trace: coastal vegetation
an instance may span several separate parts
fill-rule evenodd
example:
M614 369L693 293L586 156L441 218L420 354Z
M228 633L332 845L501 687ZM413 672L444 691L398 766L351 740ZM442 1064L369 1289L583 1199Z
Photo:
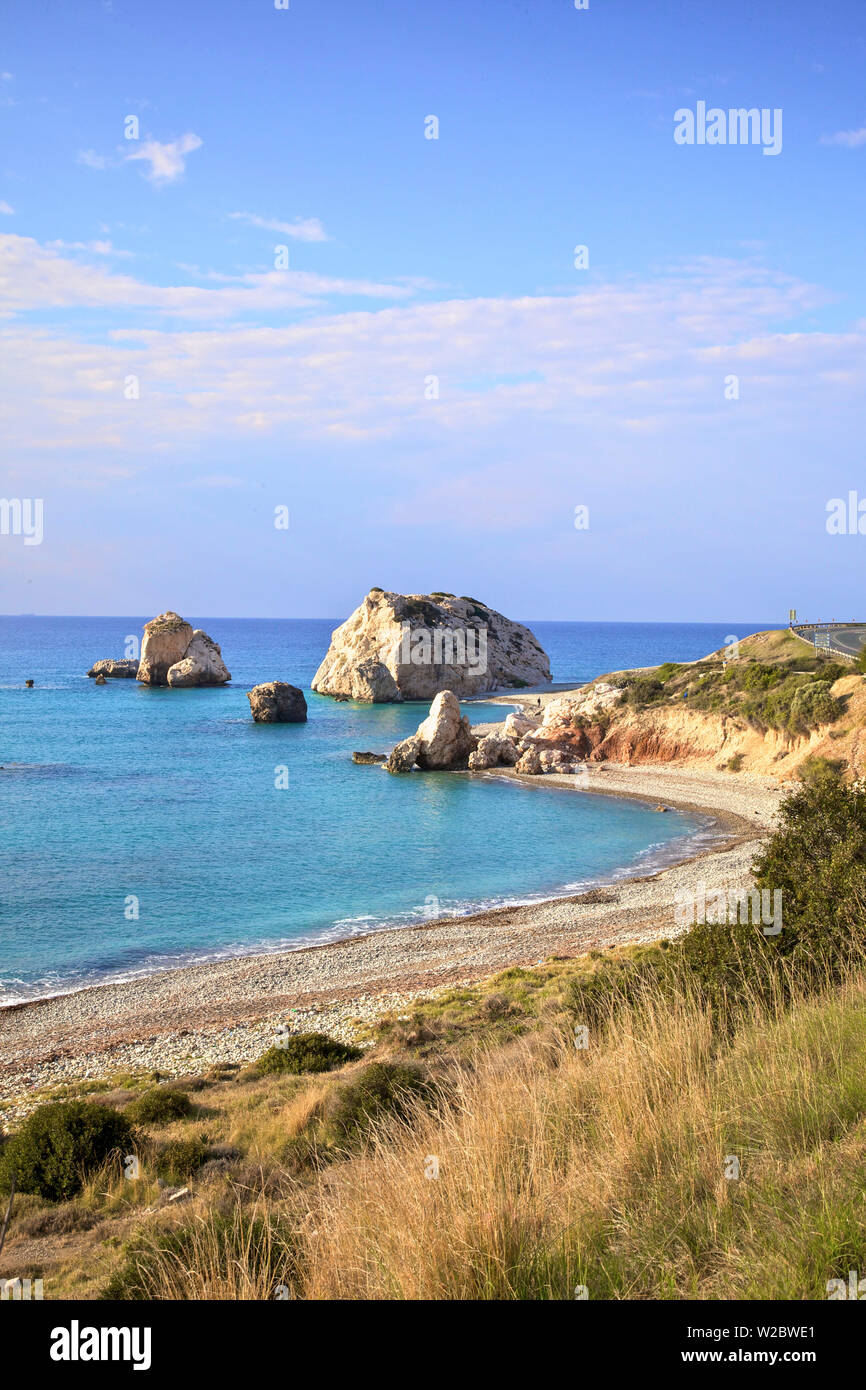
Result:
M784 891L784 928L777 936L752 925L697 925L677 940L601 950L506 970L489 980L445 990L369 1027L362 1056L340 1056L337 1040L298 1039L295 1071L285 1066L220 1067L155 1092L195 1092L196 1104L169 1121L144 1119L155 1093L152 1079L127 1077L113 1094L81 1082L76 1098L40 1108L5 1145L1 1170L22 1175L6 1249L27 1251L20 1273L44 1277L46 1297L327 1299L822 1298L828 1281L864 1264L862 1169L866 1156L866 790L820 759L809 766L755 863L756 886ZM76 1180L49 1187L24 1175L25 1135L88 1111L128 1127L109 1140L139 1158L138 1178L123 1177L114 1152L77 1153Z
M667 663L653 670L633 674L625 673L619 678L622 704L641 710L662 702L687 701L689 708L740 718L760 730L777 729L795 737L824 724L834 723L844 711L844 701L831 694L831 684L852 671L850 666L832 659L800 656L765 662L749 656L731 661L709 659L682 665Z

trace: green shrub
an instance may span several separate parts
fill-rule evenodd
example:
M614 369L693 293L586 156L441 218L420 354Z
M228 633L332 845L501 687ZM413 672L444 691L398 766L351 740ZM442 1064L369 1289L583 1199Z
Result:
M822 724L832 723L841 713L842 707L840 703L830 692L830 682L819 680L798 688L792 698L790 716L788 724L791 733L804 733Z
M327 1112L328 1130L336 1142L344 1144L351 1143L360 1138L371 1122L387 1114L401 1116L407 1112L413 1097L428 1099L431 1093L431 1087L423 1071L415 1065L384 1062L374 1062L365 1067L352 1079L334 1091L329 1098Z
M798 771L799 780L807 786L815 786L832 785L839 782L845 767L845 761L841 759L830 759L816 755L811 755L804 760Z
M156 1161L157 1175L169 1183L180 1183L193 1176L208 1158L209 1148L207 1142L201 1136L169 1140L160 1148Z
M7 1141L0 1156L0 1186L8 1190L13 1177L19 1191L38 1195L50 1201L68 1201L79 1192L86 1178L98 1169L114 1154L119 1158L130 1150L133 1142L133 1130L127 1118L108 1106L81 1101L44 1104L25 1120L20 1130Z
M836 977L852 959L862 956L866 942L866 790L858 784L850 788L832 773L832 760L826 760L828 765L782 802L777 829L757 856L753 869L758 887L782 892L783 931L773 940L802 976L828 971Z
M363 1056L362 1050L352 1045L342 1043L318 1031L287 1036L282 1043L267 1050L254 1065L256 1072L261 1075L285 1073L297 1074L327 1072Z
M163 1124L187 1117L192 1111L192 1103L186 1092L168 1087L159 1086L150 1089L126 1107L125 1114L136 1123L155 1125Z
M725 765L729 771L736 772L741 771L744 761L744 755L741 751L730 757Z

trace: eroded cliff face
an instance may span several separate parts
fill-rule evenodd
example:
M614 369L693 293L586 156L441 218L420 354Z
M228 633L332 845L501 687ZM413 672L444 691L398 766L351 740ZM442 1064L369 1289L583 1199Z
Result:
M716 770L734 763L734 770L772 776L783 782L794 777L806 758L813 755L846 762L853 776L866 775L866 681L854 674L834 682L831 693L845 703L838 720L798 737L776 730L762 731L739 717L687 708L684 703L657 705L638 711L615 704L593 685L548 703L538 727L524 734L521 747L565 751L580 760L609 761L628 765L660 763Z
M368 702L433 699L442 690L450 690L459 698L501 688L524 688L550 682L549 660L530 630L475 600L444 594L402 595L373 588L349 619L333 633L330 647L313 680L312 688L320 693Z

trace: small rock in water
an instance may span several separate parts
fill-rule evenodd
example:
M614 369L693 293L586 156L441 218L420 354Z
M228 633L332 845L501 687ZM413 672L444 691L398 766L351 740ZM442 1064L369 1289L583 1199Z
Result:
M298 687L279 681L258 684L248 694L252 716L255 722L273 723L278 722L305 722L307 718L307 705L303 693Z
M28 679L24 682L27 688L33 688L34 684L34 679Z
M352 754L352 761L357 764L372 764L381 763L386 761L386 755L371 752L355 751Z

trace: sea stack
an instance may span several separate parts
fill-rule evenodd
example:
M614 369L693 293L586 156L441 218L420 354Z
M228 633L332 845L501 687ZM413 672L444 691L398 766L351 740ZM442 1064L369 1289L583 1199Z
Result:
M150 685L178 687L191 686L214 686L228 682L232 678L222 659L220 647L201 629L194 629L174 611L167 611L145 624L140 661L137 673L138 681Z
M373 588L346 622L333 633L330 647L313 680L312 688L321 694L368 703L379 703L430 699L448 689L459 699L497 689L520 689L550 682L549 659L530 630L477 600L439 592L428 595L404 595Z

